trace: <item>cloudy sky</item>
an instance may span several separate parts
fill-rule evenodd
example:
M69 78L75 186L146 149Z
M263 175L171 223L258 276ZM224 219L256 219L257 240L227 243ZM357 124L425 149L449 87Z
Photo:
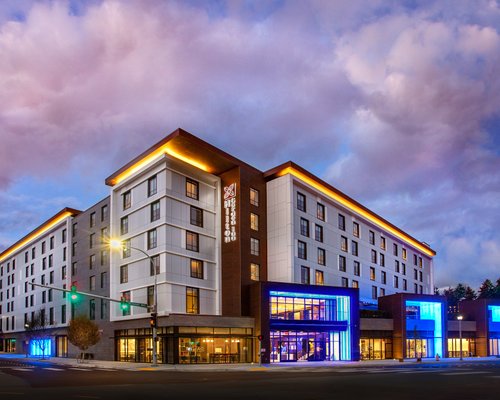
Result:
M8 246L65 206L86 209L109 193L103 179L179 126L263 170L291 159L336 186L419 239L428 242L438 253L434 263L437 286L453 285L460 281L476 286L486 277L499 278L500 274L500 0L459 1L319 0L303 1L44 1L2 0L0 8L0 250Z

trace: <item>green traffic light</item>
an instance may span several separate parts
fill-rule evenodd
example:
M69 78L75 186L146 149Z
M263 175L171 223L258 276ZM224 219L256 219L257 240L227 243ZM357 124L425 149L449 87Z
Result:
M78 295L76 286L73 285L71 288L71 292L70 297L71 302L75 302L79 299L79 295Z
M126 312L127 311L130 309L130 303L122 299L120 303L120 306L121 310Z

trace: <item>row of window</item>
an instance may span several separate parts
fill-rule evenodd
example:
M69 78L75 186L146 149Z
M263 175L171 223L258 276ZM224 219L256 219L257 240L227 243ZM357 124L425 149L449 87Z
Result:
M109 210L108 205L105 205L101 207L100 214L100 218L101 222L107 222L107 221L109 217ZM92 212L91 214L90 212L90 220L89 222L90 228L94 227L96 224L96 212Z
M307 203L306 196L298 191L297 194L297 209L306 213L307 207ZM325 206L317 201L316 206L316 216L320 221L325 221L326 217L325 210ZM309 237L309 221L304 218L301 218L300 228L301 234ZM346 217L340 213L338 215L338 229L346 232ZM360 226L358 222L353 221L352 232L353 236L360 238L361 233ZM423 258L414 254L414 265L418 265L419 267L423 267ZM375 232L369 229L369 242L371 245L375 245ZM386 245L386 238L383 236L380 237L380 248L383 250L387 250ZM397 243L393 243L393 256L399 256L399 247ZM407 260L407 249L401 246L402 259Z

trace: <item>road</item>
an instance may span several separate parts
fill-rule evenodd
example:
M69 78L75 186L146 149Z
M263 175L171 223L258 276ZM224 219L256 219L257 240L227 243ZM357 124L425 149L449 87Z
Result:
M446 400L450 399L485 400L500 400L500 361L451 363L443 362L432 364L405 364L382 367L315 367L298 365L292 369L271 368L266 370L257 369L244 371L219 371L125 370L109 368L88 368L64 366L47 362L26 361L22 359L0 359L0 399L119 399L123 400L134 399L219 399L284 399L288 400L301 399L310 400L331 399L393 399Z

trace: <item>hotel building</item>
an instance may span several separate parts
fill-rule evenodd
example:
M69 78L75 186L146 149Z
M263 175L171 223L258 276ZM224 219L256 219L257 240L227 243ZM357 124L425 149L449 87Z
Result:
M74 304L60 292L51 301L55 333L50 335L52 356L73 356L78 353L67 341L64 330L73 315L84 314L97 322L102 332L100 343L91 350L96 358L136 362L150 362L152 357L151 315L156 305L158 332L158 360L163 363L255 362L261 353L263 362L314 360L355 360L361 358L414 357L418 346L429 357L446 354L446 323L443 312L446 307L441 298L433 296L433 250L425 243L418 240L296 164L289 162L267 171L261 171L179 128L104 180L111 190L109 196L84 212L65 210L0 254L0 313L2 317L1 345L4 351L25 352L25 348L14 343L25 340L22 305L12 304L13 290L23 295L23 283L32 278L60 288L74 286L86 293ZM52 268L56 271L52 280L44 271L43 261L52 236L54 241ZM42 298L43 288L36 287L27 291L36 295L29 312L47 308ZM360 318L360 309L376 310L377 304L387 318L375 319ZM119 251L109 249L109 238L119 239L124 245ZM421 320L411 329L401 323L410 317ZM431 326L433 332L422 345L423 328ZM132 303L130 308L121 309L119 300ZM30 273L23 279L24 269Z

